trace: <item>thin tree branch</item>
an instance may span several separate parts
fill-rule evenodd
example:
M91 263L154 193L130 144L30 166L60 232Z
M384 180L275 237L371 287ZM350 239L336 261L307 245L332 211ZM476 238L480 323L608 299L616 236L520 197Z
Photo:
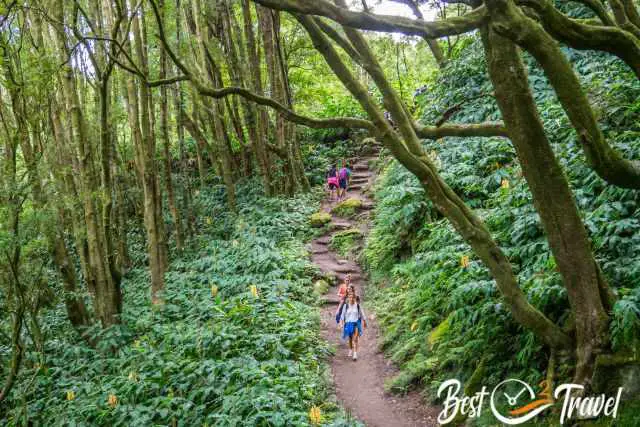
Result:
M150 3L155 16L158 27L158 36L169 56L183 73L184 80L189 80L200 94L214 98L221 98L233 94L241 96L258 104L268 106L275 109L287 120L303 125L314 128L335 128L340 127L360 129L364 129L375 132L375 127L370 121L362 119L345 117L325 119L317 119L304 116L298 114L277 101L270 98L259 95L247 89L239 87L235 87L213 88L208 86L195 77L187 67L177 56L167 42L162 20L155 0L151 0Z
M447 121L456 113L461 110L463 105L474 100L486 97L495 97L495 93L483 93L466 99L465 99L444 111L439 119L435 121L435 126L439 127Z

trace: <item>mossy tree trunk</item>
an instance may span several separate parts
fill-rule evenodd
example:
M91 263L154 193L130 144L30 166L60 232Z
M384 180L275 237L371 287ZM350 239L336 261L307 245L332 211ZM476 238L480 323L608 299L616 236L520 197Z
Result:
M590 380L596 356L608 347L608 315L601 297L600 289L607 286L599 272L587 234L564 172L554 154L537 111L529 86L526 72L517 48L512 42L496 34L492 28L484 27L482 33L491 80L496 93L496 99L516 151L525 178L533 195L533 201L540 218L567 292L575 324L575 332L577 367L574 380L578 383L587 385Z

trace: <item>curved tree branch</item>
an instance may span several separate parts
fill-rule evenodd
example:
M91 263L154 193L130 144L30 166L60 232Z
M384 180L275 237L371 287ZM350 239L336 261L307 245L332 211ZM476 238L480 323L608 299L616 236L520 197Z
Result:
M344 25L354 28L384 32L398 32L408 35L414 35L432 39L446 36L462 34L476 29L483 23L487 16L485 8L480 7L461 17L456 17L441 21L435 21L431 22L390 15L380 15L353 11L339 7L327 0L253 0L257 3L269 8L307 15L323 16Z
M499 122L487 122L476 124L455 124L439 126L433 126L415 125L415 131L418 137L429 139L437 139L445 137L509 137L507 130L503 123Z
M241 96L258 104L268 106L276 110L286 119L292 122L307 126L313 128L334 128L341 127L357 129L365 129L371 131L375 130L373 125L369 120L347 117L342 117L323 119L316 119L300 115L289 109L282 104L270 98L259 95L244 88L236 87L212 88L204 85L197 81L191 79L191 82L202 95L217 98L221 98L233 94Z
M609 14L601 0L572 0L574 1L583 4L596 14L596 15L604 25L610 26L614 26L615 22Z
M322 31L326 34L337 44L353 59L359 64L362 64L362 59L360 55L346 38L342 36L339 32L330 25L321 19L317 19L315 22Z
M613 148L607 142L598 124L591 106L571 65L553 38L541 27L522 12L512 0L490 0L489 4L492 18L491 24L497 33L512 40L532 54L541 65L579 137L585 154L589 163L599 176L609 183L626 188L640 189L640 162L626 160Z
M634 72L640 80L640 41L631 33L616 26L602 26L590 25L568 17L555 8L551 0L517 0L518 4L530 7L538 13L546 31L557 40L575 49L604 51L615 55L624 61Z

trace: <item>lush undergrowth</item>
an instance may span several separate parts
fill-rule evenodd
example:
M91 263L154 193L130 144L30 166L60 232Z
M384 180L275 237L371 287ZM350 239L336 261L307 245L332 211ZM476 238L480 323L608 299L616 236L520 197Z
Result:
M375 292L375 302L384 333L385 351L402 367L401 374L387 385L400 392L414 385L425 387L430 398L444 379L456 377L467 382L474 374L486 386L512 376L537 385L544 377L548 356L541 343L529 332L518 326L504 306L489 272L447 222L436 213L415 177L394 161L383 166L375 192L375 219L363 256L377 288ZM514 266L520 284L531 302L560 324L567 322L567 297L512 147L506 139L446 139L424 143L447 182L485 221ZM607 185L588 167L575 135L545 78L529 58L525 58L530 67L530 84L536 88L536 100L548 134L569 178L600 264L620 298L613 309L611 331L614 348L618 350L637 348L640 335L640 217L640 193ZM585 88L598 109L600 123L608 138L627 158L640 159L640 84L625 65L605 54L564 50L578 71ZM425 123L432 123L448 108L464 100L469 100L450 120L461 123L500 119L486 74L482 48L478 40L469 39L459 58L448 65L447 71L427 83L427 89L418 100ZM560 370L559 379L567 379L568 372Z
M0 418L1 425L172 425L176 426L305 425L310 424L309 409L318 406L325 424L349 425L332 401L323 360L331 350L319 335L319 314L313 303L313 279L317 272L308 259L303 243L311 234L308 217L318 206L318 194L301 195L295 198L265 198L251 192L255 185L241 187L238 216L226 214L220 194L201 192L198 196L198 234L185 254L172 262L167 274L163 305L152 308L149 299L149 281L144 264L129 272L123 282L125 304L122 326L100 331L98 348L91 348L69 328L62 306L47 311L42 323L47 337L44 355L28 353L19 379Z

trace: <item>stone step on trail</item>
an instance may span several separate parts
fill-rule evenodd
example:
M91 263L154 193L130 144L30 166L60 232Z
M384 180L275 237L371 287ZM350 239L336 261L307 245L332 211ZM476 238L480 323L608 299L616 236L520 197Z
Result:
M367 174L361 174L355 173L351 175L351 181L368 181L370 178L371 177Z
M321 303L324 305L338 305L339 303L340 302L338 297L333 295L331 296L325 295L327 296L322 297L321 299Z
M343 274L351 273L360 272L360 268L352 262L339 263L335 256L331 254L328 254L315 257L316 264L320 267L321 271L326 272L333 272L339 274L345 273Z
M369 181L369 177L367 176L356 176L352 175L350 182L367 182Z
M318 243L317 244L326 246L327 245L330 243L331 236L329 235L327 235L320 238L314 240L314 243Z
M341 221L333 221L330 223L330 227L335 230L345 230L351 228L353 225L353 223L349 221L343 220Z
M366 179L357 179L355 180L351 180L349 183L349 188L351 188L356 185L358 185L362 186L367 185L369 181Z

